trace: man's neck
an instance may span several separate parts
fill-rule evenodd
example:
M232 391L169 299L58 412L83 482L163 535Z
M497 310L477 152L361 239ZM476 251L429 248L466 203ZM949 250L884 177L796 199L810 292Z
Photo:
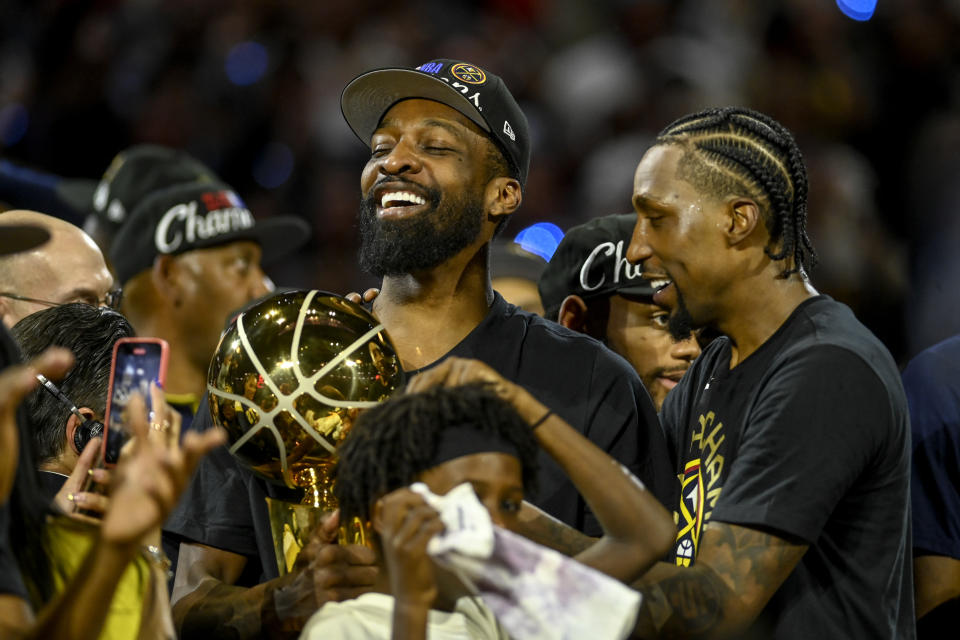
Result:
M485 256L478 256L467 265L456 265L451 261L435 269L425 272L386 277L382 284L381 292L374 302L374 312L387 329L405 369L412 370L431 364L446 354L469 334L486 317L494 296L488 274Z
M757 277L756 282L745 281L740 288L741 295L734 294L729 298L734 302L728 310L727 320L718 324L718 329L730 338L732 345L730 368L736 367L767 341L787 320L793 312L801 303L818 294L808 281L803 279L796 273L787 278L763 279Z

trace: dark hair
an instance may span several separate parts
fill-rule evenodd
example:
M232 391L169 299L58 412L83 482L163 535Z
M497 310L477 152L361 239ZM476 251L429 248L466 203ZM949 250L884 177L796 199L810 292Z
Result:
M496 436L515 446L520 458L525 492L533 493L536 487L538 445L529 426L512 407L484 385L474 384L458 387L438 387L419 393L398 396L364 412L358 419L338 451L339 460L336 467L334 492L341 511L341 522L349 522L356 516L369 521L371 503L388 492L410 485L419 474L434 466L432 462L443 431L449 427L465 426Z
M793 266L787 265L781 274L782 278L798 272L808 273L816 264L816 253L806 231L807 174L802 155L792 135L783 125L763 114L746 108L727 107L711 109L689 115L672 123L659 134L656 144L679 144L687 149L677 173L700 189L719 197L739 193L754 198L761 207L771 242L764 250L772 260L793 259Z
M112 310L79 303L57 306L34 313L22 319L13 327L12 331L26 359L34 357L53 345L69 349L75 357L75 365L57 385L78 407L88 406L101 417L105 411L113 346L120 338L133 336L135 331L125 317ZM45 389L37 388L23 401L31 424L36 458L32 462L39 463L57 458L64 450L66 435L66 423L70 415L69 408Z

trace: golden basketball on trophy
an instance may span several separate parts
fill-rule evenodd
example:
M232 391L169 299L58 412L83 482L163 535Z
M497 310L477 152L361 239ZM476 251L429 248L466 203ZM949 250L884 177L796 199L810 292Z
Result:
M330 473L336 458L336 447L348 433L359 412L386 399L405 382L400 361L382 325L362 307L338 295L315 291L287 291L262 300L238 315L223 334L208 373L209 402L214 422L227 431L230 452L254 473L270 481L305 491L300 506L267 498L280 574L288 572L309 534L324 515L336 508ZM364 532L362 523L341 523L341 542L363 542Z

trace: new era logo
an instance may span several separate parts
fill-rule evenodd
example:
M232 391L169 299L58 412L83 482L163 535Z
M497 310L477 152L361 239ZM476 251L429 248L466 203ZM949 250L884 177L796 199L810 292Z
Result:
M503 132L513 141L517 140L514 132L508 121L504 121Z

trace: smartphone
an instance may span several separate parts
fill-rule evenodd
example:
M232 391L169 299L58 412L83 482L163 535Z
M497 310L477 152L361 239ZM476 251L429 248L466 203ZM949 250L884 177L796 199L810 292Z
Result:
M129 435L127 410L130 399L136 391L143 397L149 417L153 411L150 387L152 382L162 387L165 385L169 346L167 342L158 338L121 338L114 345L105 419L105 434L102 444L102 459L108 467L116 464L121 450Z

